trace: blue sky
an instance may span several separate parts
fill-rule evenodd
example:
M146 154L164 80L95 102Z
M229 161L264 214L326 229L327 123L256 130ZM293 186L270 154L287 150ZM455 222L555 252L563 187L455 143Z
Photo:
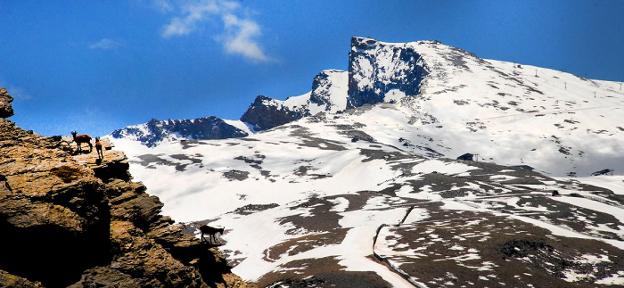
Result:
M16 99L14 103L17 113L12 119L23 127L46 135L67 134L71 129L97 135L131 124L144 122L150 119L187 118L211 115L237 120L258 93L280 99L310 90L313 76L324 68L346 69L350 37L354 35L369 36L383 41L400 42L433 39L471 51L481 57L536 65L565 71L591 78L624 81L624 1L537 0L533 1L322 1L242 0L236 1L204 0L169 1L163 0L69 1L0 0L0 86L6 86Z

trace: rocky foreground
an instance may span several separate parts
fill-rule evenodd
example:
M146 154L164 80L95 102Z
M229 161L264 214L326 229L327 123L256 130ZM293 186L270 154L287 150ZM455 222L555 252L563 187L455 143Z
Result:
M95 153L72 156L73 148L60 137L43 137L20 128L6 118L12 116L11 98L5 89L0 90L0 287L248 287L230 269L219 250L205 246L181 225L160 214L162 204L157 197L148 195L143 184L131 181L126 158L122 152L105 151L105 162L97 165Z

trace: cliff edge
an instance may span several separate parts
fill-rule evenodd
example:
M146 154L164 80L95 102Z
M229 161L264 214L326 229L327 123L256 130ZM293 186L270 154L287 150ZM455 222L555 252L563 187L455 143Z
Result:
M160 214L162 204L157 197L148 195L144 184L131 181L126 156L119 151L105 151L105 162L96 164L96 152L74 156L72 147L60 137L43 137L20 128L6 118L12 116L11 98L5 89L0 89L0 235L0 287L204 287L249 287L240 278L233 274L219 250L205 246L185 227Z

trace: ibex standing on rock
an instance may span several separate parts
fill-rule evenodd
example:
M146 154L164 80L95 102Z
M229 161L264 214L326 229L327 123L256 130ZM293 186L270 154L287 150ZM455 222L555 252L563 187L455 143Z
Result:
M103 152L103 146L101 142L99 137L96 137L95 140L95 145L96 151L98 155L98 159L103 160L104 157Z
M84 134L78 135L76 131L72 131L71 134L73 137L73 141L76 142L77 146L77 150L78 152L82 152L81 144L83 143L87 143L89 146L89 153L91 153L93 148L93 144L92 146L91 141L92 138L88 135Z
M217 228L206 225L203 225L199 227L200 233L201 231L201 236L200 238L202 242L217 246L222 244L217 243L215 236L218 233L222 235L224 232L224 228ZM207 241L204 237L204 233L209 235L209 239Z

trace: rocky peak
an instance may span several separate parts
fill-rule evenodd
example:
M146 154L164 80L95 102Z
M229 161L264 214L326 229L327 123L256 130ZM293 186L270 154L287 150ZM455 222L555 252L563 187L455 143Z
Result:
M32 132L21 129L9 120L0 119L0 236L0 287L239 287L245 287L245 283L233 274L219 251L204 245L183 226L160 214L162 204L157 197L148 195L144 185L130 180L127 159L123 153L110 150L104 152L104 162L99 162L95 153L73 155L75 148L60 137L42 137Z
M349 71L348 104L349 108L357 107L367 104L374 104L384 101L386 94L390 93L394 94L398 93L413 97L418 94L421 83L428 73L427 67L421 56L410 43L386 43L363 37L353 37L351 41L351 50L349 54Z
M235 138L249 136L246 132L227 123L218 117L210 116L193 119L171 120L162 120L152 119L144 124L135 125L113 131L111 135L115 138L127 138L139 141L151 148L166 139L179 139L202 140L216 139Z
M8 91L4 88L0 88L0 118L7 118L13 115L14 114L13 110L12 105L13 98L8 94Z
M301 118L308 115L305 109L294 109L284 105L282 101L276 100L260 94L249 107L240 119L240 120L253 126L256 131L266 130L278 126Z

